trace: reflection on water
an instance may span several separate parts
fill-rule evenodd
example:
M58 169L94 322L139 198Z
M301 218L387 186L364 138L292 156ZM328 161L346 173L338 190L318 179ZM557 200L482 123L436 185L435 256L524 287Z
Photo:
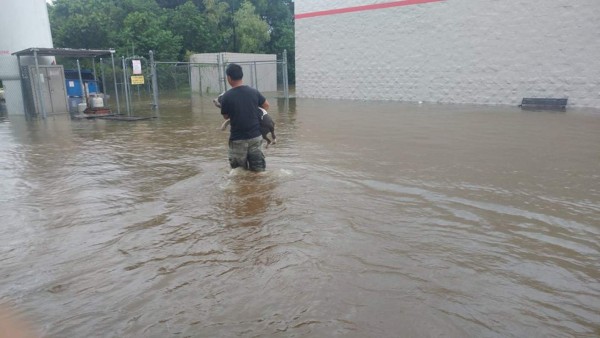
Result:
M0 123L6 121L7 119L7 113L6 104L4 101L0 101Z
M600 113L574 110L566 113L526 112L511 108L312 100L272 100L279 144L266 150L268 172L256 173L229 169L226 157L227 134L218 130L223 118L207 97L191 100L163 100L159 119L134 122L74 120L59 116L43 121L25 121L14 116L0 124L0 218L4 220L0 229L0 303L25 315L44 337L110 336L161 337L271 336L343 337L592 337L600 334Z

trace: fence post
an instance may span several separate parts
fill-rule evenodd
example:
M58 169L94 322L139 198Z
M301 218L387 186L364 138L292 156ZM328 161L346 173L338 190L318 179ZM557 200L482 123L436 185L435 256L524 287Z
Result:
M17 54L17 60L19 72L19 77L21 89L22 94L26 93L24 79L29 79L27 80L32 81L29 74L30 74L29 68L26 68L27 74L27 75L24 74L23 67L21 61L21 56ZM35 117L35 113L29 106L26 101L22 99L23 103L23 107L25 111L25 116L28 121L34 117ZM35 85L32 89L33 90L35 89Z
M117 79L116 75L114 58L115 50L110 49L111 55L111 59L113 74L114 86L116 105L117 103L117 114L121 115L120 108L120 104L118 92Z
M254 61L253 64L253 73L254 89L255 87L258 91L259 90L258 86L258 82L257 77L258 79L257 66L256 61Z
M219 63L219 72L222 72L220 77L222 78L223 83L223 87L221 91L221 92L225 92L227 89L227 83L225 59L223 53L221 53L217 56L220 56Z
M150 59L151 73L152 89L152 93L153 109L158 110L159 105L158 94L158 87L156 70L156 66L154 58L154 53L151 49L149 52Z
M200 65L196 65L196 66L198 70L198 80L199 90L200 96L205 96L203 95L202 80L202 67Z
M284 82L284 96L287 100L289 97L288 79L288 75L287 56L287 51L288 50L284 49L283 54L283 68L284 68L282 73Z
M124 56L122 56L123 81L124 79L123 85L126 103L126 107L128 116L130 116L130 104L129 100L128 85L126 71L126 64Z
M222 71L220 54L217 54L217 72L219 88L219 92L223 92L222 87L222 82L223 84L222 77Z
M188 82L190 86L190 95L193 95L192 86L192 67L190 62L188 61L187 67L188 77Z
M172 75L174 82L175 87L175 91L178 92L177 74L177 64L174 64L172 67Z

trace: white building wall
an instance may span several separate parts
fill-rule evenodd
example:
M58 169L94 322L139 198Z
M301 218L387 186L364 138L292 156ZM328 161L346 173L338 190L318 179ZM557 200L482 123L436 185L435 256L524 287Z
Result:
M7 108L8 114L19 113L24 113L25 109L23 104L17 57L10 54L32 47L47 48L53 48L49 19L45 0L0 0L0 79L4 83ZM51 57L39 57L39 64L49 64L55 59ZM21 65L34 64L33 57L22 57Z
M296 14L296 95L300 97L416 101L448 103L503 104L517 105L523 97L569 97L569 106L600 107L600 1L596 0L446 0L377 9L359 8L353 12L312 16L314 12L377 4L403 2L390 0L334 0L330 1L296 0L295 4ZM406 4L419 1L405 0Z

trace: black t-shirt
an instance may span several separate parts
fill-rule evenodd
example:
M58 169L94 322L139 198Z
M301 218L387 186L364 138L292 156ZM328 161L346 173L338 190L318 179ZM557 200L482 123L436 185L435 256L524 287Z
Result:
M231 89L224 93L221 100L221 114L227 114L230 119L230 124L231 130L230 137L230 141L250 139L261 135L259 127L260 121L259 122L260 111L258 107L262 105L266 100L264 96L257 90L246 85L242 85Z

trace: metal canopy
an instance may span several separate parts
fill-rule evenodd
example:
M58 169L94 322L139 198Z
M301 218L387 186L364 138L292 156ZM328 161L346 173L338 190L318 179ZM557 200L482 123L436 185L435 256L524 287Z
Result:
M112 49L108 50L73 49L67 48L37 48L33 47L13 53L11 54L17 56L19 65L20 77L23 78L20 58L24 56L33 56L35 61L36 74L40 74L39 67L38 57L43 56L59 56L75 58L84 57L94 58L100 56L107 55L111 56L115 93L118 113L120 114L120 109L114 62L114 58L115 50ZM43 118L46 118L46 110L42 98L40 77L38 75L37 80L37 85L38 99L41 109ZM79 59L77 59L78 70L80 83L82 87L82 92L85 92L79 63ZM95 67L94 69L94 78L95 76Z
M59 48L37 48L32 47L11 54L13 55L20 56L53 56L76 57L94 57L106 55L109 55L116 52L113 50L99 50L81 49Z

